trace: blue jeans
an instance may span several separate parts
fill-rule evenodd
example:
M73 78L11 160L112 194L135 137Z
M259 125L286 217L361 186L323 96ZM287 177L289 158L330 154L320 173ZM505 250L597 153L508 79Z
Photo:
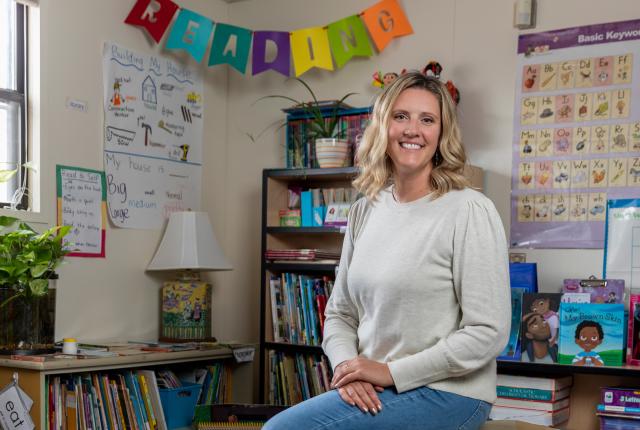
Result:
M329 429L333 430L414 429L443 430L477 430L486 422L491 409L491 403L425 387L422 387L399 394L391 387L378 394L383 409L376 415L362 412L357 406L351 406L342 400L335 389L312 398L289 408L275 416L264 425L262 430L312 430Z

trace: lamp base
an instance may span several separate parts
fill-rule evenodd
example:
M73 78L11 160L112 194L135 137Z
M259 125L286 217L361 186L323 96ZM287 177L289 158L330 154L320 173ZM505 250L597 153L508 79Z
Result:
M203 281L185 281L181 280L165 282L161 294L161 323L159 340L173 342L211 341L212 337L211 332L211 285Z

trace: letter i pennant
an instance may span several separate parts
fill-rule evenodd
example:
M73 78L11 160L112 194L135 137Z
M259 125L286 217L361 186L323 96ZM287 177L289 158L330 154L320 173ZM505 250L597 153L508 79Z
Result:
M132 25L144 27L158 44L161 39L179 6L170 0L138 0L125 20L125 23Z

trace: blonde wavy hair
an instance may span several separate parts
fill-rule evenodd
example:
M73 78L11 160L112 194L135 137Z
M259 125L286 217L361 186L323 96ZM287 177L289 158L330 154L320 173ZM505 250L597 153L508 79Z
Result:
M353 182L354 187L374 202L378 193L393 182L393 164L387 153L388 141L388 132L392 109L399 95L406 89L417 88L430 92L438 99L441 113L441 132L436 152L432 158L433 166L430 177L430 185L437 198L453 189L462 189L471 185L463 173L466 161L466 155L462 144L461 133L458 125L455 104L444 84L436 78L412 71L404 74L399 77L377 97L374 105L370 124L366 129L357 151L357 157L360 169L358 175Z

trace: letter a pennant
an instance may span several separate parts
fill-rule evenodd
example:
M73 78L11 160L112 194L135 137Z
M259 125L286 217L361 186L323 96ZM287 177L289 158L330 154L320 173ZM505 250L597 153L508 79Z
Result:
M170 0L138 0L125 20L125 23L132 25L144 27L158 44L161 39L179 6Z
M370 35L374 42L379 52L381 52L393 38L411 34L413 33L412 27L400 6L396 0L384 0L371 7L363 11L362 18L366 25Z

